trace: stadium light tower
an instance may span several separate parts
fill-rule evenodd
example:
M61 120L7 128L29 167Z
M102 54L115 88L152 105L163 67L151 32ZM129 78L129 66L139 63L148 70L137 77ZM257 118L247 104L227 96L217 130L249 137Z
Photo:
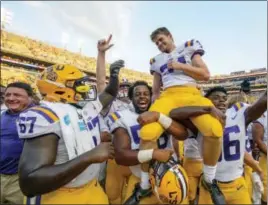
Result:
M1 8L1 29L5 29L7 25L8 26L11 26L12 24L13 16L13 12L10 11L5 8Z

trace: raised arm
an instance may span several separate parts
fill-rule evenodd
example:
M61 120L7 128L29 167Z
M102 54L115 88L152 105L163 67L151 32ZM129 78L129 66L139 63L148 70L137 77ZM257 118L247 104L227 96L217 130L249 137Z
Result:
M90 164L95 163L99 163L113 157L113 148L110 143L103 143L94 149L83 154L69 161L62 164L54 165L56 159L58 143L58 136L54 134L48 134L48 135L25 140L24 145L23 151L21 155L19 167L19 181L20 187L24 195L31 197L33 196L40 195L56 190L71 181L87 168Z
M99 99L102 104L104 110L116 97L118 92L119 86L119 72L122 67L124 67L124 61L122 60L118 60L110 65L110 76L109 83L106 87L104 91L99 95Z
M245 112L246 122L246 126L248 125L252 122L256 120L261 117L261 116L267 109L267 89L264 94L252 105L247 108Z
M113 45L114 44L110 44L111 38L112 40L112 35L110 35L107 40L103 39L98 41L97 47L98 51L97 60L96 77L97 81L97 87L98 93L99 93L103 92L106 86L106 74L105 57L106 51L110 49Z

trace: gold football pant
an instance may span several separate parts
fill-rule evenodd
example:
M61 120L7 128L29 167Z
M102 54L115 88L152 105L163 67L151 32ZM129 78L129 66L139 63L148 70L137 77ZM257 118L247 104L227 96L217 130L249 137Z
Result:
M24 204L31 205L36 204L34 205L47 204L109 204L108 198L107 196L98 182L96 178L87 184L83 186L75 188L61 188L55 191L39 196L29 198L29 197L25 198L24 200Z
M265 155L265 154L261 152L260 154L259 163L260 166L263 172L263 181L264 191L262 195L262 201L267 202L267 155Z
M115 160L108 160L107 165L106 173L106 177L105 190L111 204L121 204L122 202L122 196L123 192L127 179L131 174L129 167L123 166L116 164Z
M252 199L253 188L252 185L252 168L245 164L244 165L244 176L246 183L246 184L248 188L250 198Z
M200 95L200 91L196 88L192 87L170 87L163 91L159 99L156 100L150 108L149 111L154 111L162 113L168 116L170 111L175 108L189 106L213 106L212 102L208 99ZM205 137L222 137L223 133L222 126L218 120L208 113L203 115L191 118L192 122ZM140 134L142 139L145 141L156 141L164 131L163 127L157 122L153 122L142 127Z
M222 183L218 182L218 185L221 191L222 191L226 201L226 204L230 205L231 204L252 204L249 194L244 177L239 177L239 178L229 183ZM199 200L198 204L213 204L210 194L200 183L199 188L200 186L200 191Z
M203 161L201 160L192 159L185 157L183 163L183 167L188 176L189 184L189 189L188 200L191 201L195 200L196 196L197 188L199 184L201 173L202 175Z

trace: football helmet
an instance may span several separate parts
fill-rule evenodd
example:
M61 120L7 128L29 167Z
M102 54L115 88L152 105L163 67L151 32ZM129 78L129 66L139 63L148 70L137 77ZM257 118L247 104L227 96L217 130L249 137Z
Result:
M160 203L165 204L180 204L187 197L188 193L188 178L186 173L182 166L172 157L169 161L164 163L156 161L153 161L150 166L150 182L152 186L152 189L155 195L158 199Z
M131 85L131 83L126 82L122 82L121 84L120 82L119 89L118 93L117 98L121 100L121 99L128 98L128 91Z
M53 102L74 103L80 103L82 102L96 100L97 95L97 91L96 86L91 83L89 77L84 74L84 73L74 66L70 65L54 65L47 68L41 75L39 79L37 79L37 86L41 95L42 95L45 100Z

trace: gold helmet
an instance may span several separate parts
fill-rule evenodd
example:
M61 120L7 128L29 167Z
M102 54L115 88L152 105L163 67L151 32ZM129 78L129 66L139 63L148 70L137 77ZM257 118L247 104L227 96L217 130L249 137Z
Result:
M155 195L162 204L181 204L183 200L187 197L188 193L188 178L186 173L182 166L175 161L172 157L168 162L164 163L155 161L151 164L150 169L150 182L152 186L153 191Z
M43 96L45 100L56 102L73 103L77 103L85 101L91 101L96 99L97 95L97 91L96 86L91 83L89 78L81 71L77 68L71 65L54 65L49 67L42 73L40 78L37 81L37 86L41 95Z

